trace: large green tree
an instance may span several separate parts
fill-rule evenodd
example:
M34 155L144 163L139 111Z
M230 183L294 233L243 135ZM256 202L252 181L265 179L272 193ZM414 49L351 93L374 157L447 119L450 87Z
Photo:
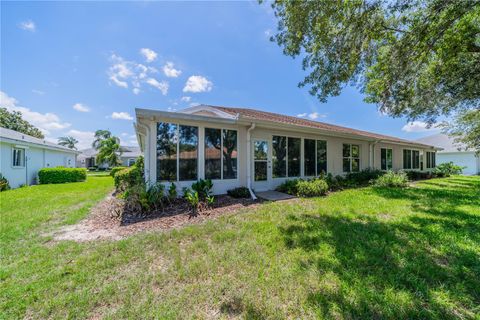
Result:
M478 155L480 155L480 110L467 110L457 114L454 120L450 122L446 122L442 124L444 131L454 138L455 141L464 145L466 149L475 150Z
M95 139L93 143L94 148L98 150L98 153L96 157L96 163L106 163L112 167L120 164L120 158L122 151L120 145L120 141L118 137L113 136L111 132L107 130L97 130L95 133Z
M311 93L324 103L328 97L339 95L345 85L355 85L363 91L367 102L376 103L381 111L395 117L405 116L410 120L421 119L431 124L440 116L448 116L480 108L480 0L352 0L336 1L332 0L298 1L277 0L271 5L278 20L278 32L272 39L280 45L286 55L303 57L303 68L309 73L299 85L309 87Z
M0 127L1 127L17 131L37 138L44 139L43 133L37 128L22 118L22 113L18 111L8 111L6 108L0 107Z

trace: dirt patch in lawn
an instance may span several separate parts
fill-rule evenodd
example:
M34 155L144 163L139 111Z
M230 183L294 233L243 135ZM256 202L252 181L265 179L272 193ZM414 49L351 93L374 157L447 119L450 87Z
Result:
M70 240L80 242L99 240L118 240L133 234L146 231L160 231L178 228L186 225L202 223L206 220L215 218L221 216L235 213L239 210L246 207L256 207L262 201L247 199L236 199L226 195L217 196L214 205L211 209L204 210L195 216L192 216L188 205L185 201L181 200L176 201L160 211L141 217L130 214L124 212L125 202L111 194L93 208L87 218L74 225L65 226L48 235L53 237L54 241Z

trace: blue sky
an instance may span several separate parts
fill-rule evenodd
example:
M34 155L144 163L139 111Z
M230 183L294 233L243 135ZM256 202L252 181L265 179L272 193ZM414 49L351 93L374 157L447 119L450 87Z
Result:
M62 135L72 135L79 139L81 148L89 145L96 129L108 129L121 138L123 144L136 145L133 128L134 107L139 107L163 110L176 110L199 103L253 108L309 118L330 123L412 139L431 134L432 130L426 131L421 121L406 127L406 119L395 119L380 115L374 105L364 103L362 95L355 88L347 87L339 97L330 98L327 103L320 103L308 93L308 89L296 86L306 74L301 68L301 60L282 55L282 49L268 39L277 26L270 7L252 2L114 2L37 3L29 2L1 2L1 103L8 108L22 111L27 119L42 129L50 141Z

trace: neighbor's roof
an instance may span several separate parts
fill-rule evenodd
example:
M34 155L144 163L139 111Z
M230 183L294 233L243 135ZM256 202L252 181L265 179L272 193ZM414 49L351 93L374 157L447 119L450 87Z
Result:
M463 144L455 143L453 138L450 137L444 134L438 133L440 134L437 134L418 139L416 141L427 144L428 144L445 149L440 152L466 152L465 147Z
M377 140L383 140L400 143L405 143L425 146L428 147L432 147L432 145L408 140L390 136L354 129L305 119L296 117L246 108L239 108L219 106L212 106L208 105L208 106L233 115L239 115L243 118L246 118L254 120L260 120L279 123L299 126L320 129L333 132L358 135Z
M67 152L76 153L80 153L76 150L73 150L63 146L41 139L13 130L1 127L0 128L0 139L5 139L15 141L22 143L32 144L37 146L51 149L55 149Z
M140 147L128 146L121 146L120 148L122 152L121 157L122 158L135 158L141 156L142 154ZM97 150L93 148L87 148L89 149L80 150L81 154L79 155L79 159L94 157L98 154L98 150Z

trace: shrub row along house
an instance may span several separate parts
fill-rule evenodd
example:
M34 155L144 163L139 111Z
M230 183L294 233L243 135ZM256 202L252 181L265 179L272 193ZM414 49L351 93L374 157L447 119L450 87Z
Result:
M318 176L322 172L331 173L335 175L358 171L368 168L375 168L383 170L409 170L428 171L434 168L436 152L439 148L429 145L374 133L273 113L250 109L202 105L175 112L168 112L144 109L136 109L136 122L135 126L138 140L145 157L145 174L147 182L175 182L179 188L188 187L197 179L212 179L214 183L214 194L222 194L235 187L245 186L256 191L272 190L287 179L300 177L305 178Z
M41 139L12 130L4 128L0 128L0 156L1 173L8 181L11 188L16 188L23 185L30 185L38 183L38 171L43 168L62 166L67 167L75 167L76 157L79 152Z

